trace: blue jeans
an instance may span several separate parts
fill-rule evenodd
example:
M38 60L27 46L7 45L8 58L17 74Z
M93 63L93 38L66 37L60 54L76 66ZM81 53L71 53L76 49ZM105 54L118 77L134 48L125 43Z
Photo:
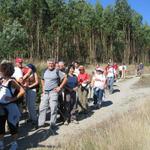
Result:
M94 104L100 104L101 105L104 92L105 91L99 88L94 88L94 97L93 95L94 100Z
M114 93L113 92L113 89L114 77L108 77L107 80L107 86L110 94Z
M35 122L38 120L36 109L36 95L37 97L36 89L28 89L26 92L26 98L27 106L29 113L29 119L30 119Z

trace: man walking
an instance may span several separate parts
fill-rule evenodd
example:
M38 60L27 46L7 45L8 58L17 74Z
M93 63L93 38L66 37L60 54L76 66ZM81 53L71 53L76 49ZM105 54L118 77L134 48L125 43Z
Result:
M55 69L55 61L52 59L48 59L47 62L47 69L45 69L42 75L42 96L40 105L39 109L39 113L38 126L43 126L45 122L46 118L46 113L49 106L51 111L50 122L50 128L52 129L54 128L56 124L57 114L58 98L58 94L61 90L65 84L67 80L67 79L64 73L63 73L59 70ZM59 84L60 80L62 82Z

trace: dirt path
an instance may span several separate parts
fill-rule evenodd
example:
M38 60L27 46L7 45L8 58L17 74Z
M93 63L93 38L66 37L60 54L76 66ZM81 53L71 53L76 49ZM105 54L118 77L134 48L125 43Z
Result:
M133 108L135 104L141 101L143 97L146 98L146 97L150 97L150 88L142 88L140 89L132 88L134 84L138 82L140 78L134 77L133 78L123 81L116 83L114 87L115 91L115 93L111 95L106 94L106 98L101 109L97 110L92 110L85 118L85 116L80 120L78 125L73 124L69 124L69 126L67 126L61 125L57 131L58 135L53 136L49 135L48 128L48 127L36 130L37 131L28 131L31 129L26 126L22 126L20 130L21 130L21 135L22 135L19 139L19 144L22 150L25 149L42 149L54 147L58 147L61 145L68 139L69 139L76 136L75 135L81 134L83 132L87 129L97 127L95 126L103 121L107 120L111 117L117 115L115 114L120 114L125 112Z

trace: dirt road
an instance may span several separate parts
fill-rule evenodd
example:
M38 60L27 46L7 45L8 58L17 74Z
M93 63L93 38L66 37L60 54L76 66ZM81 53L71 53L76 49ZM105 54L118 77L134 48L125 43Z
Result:
M106 94L106 97L103 103L103 107L101 109L97 110L92 110L91 108L91 112L87 115L82 115L80 116L80 120L78 125L73 124L69 124L68 126L63 125L59 126L59 128L57 131L57 135L54 136L49 133L49 127L41 128L35 131L31 131L30 127L26 125L22 125L20 130L21 132L21 136L18 141L20 148L21 146L21 150L26 149L42 149L54 147L59 147L63 144L69 139L74 137L82 133L86 130L91 128L95 128L97 124L99 124L104 121L107 120L113 116L117 114L121 114L133 108L134 108L135 104L140 102L143 98L150 97L150 87L144 88L133 88L133 85L139 81L139 77L134 77L123 81L122 81L115 83L114 89L115 93L111 95Z

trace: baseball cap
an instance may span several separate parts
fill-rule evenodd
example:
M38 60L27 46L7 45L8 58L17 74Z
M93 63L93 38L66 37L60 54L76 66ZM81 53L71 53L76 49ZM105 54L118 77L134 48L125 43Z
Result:
M17 63L22 63L23 61L23 59L21 58L16 58L15 61Z

